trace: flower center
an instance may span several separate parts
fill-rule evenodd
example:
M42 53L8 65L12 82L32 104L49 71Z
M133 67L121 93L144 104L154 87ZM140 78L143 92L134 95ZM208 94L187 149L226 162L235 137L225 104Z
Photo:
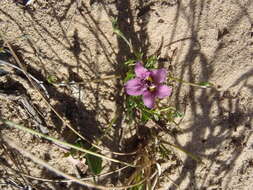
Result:
M156 84L155 86L153 79L149 76L145 79L145 81L147 88L150 92L154 92L156 88Z
M150 86L149 85L148 89L150 92L154 92L156 88L156 86L154 85Z

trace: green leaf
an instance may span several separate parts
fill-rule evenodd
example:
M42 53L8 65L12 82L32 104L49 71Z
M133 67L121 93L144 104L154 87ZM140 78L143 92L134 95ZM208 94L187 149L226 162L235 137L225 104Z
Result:
M112 26L114 30L117 29L118 29L118 25L117 18L113 18L112 21Z
M0 47L0 53L5 53L5 51L3 47Z
M131 188L130 190L143 190L144 188L144 184L140 184L138 185L137 185ZM141 181L142 179L142 175L140 172L140 174L136 176L134 182L137 183Z
M124 82L128 82L127 81L134 78L135 76L135 75L132 71L128 71L126 74L126 77L124 78Z
M147 60L147 61L145 65L146 68L150 69L154 69L155 67L156 62L157 64L157 56L153 55L154 56L150 56Z
M159 116L161 115L157 114L154 114L153 116L156 121L159 121L160 117Z
M136 59L138 60L142 60L143 56L143 53L139 52L135 52Z
M136 60L130 59L125 62L123 63L128 66L132 66L135 65Z
M112 21L113 32L119 37L121 37L126 43L129 47L132 52L133 50L133 48L131 43L130 42L120 30L120 28L119 28L117 19L113 18Z
M49 75L47 78L48 83L53 84L57 82L58 81L57 77L53 75Z
M208 82L202 82L200 83L197 84L204 87L212 87L214 85L212 83Z
M152 119L154 114L153 113L152 111L149 111L144 108L144 110L142 107L142 111L141 109L142 113L141 121L144 123L148 122L147 121Z
M141 185L138 185L134 187L131 188L131 190L143 190L144 188L144 184L139 184Z
M168 155L171 154L171 151L166 148L162 143L159 147L159 153L161 154L162 158L167 159L169 158Z
M173 115L175 117L173 118L183 117L184 114L178 111L175 111Z
M101 158L90 154L86 154L85 156L87 161L88 166L91 172L95 175L97 175L101 173L102 169L102 160ZM92 148L89 150L94 152L97 150L94 148Z
M66 154L65 152L63 157L65 157L65 158L70 156L72 154L70 152L66 152Z
M143 113L141 119L141 120L144 124L146 122L150 119L149 116L145 113Z

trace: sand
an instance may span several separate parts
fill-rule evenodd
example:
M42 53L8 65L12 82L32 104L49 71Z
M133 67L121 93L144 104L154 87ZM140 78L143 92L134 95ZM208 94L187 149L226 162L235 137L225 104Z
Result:
M135 49L143 52L145 57L155 54L159 56L159 67L165 67L180 79L196 83L208 81L214 84L214 88L204 89L193 87L179 83L173 83L173 95L165 100L169 105L173 105L185 115L180 124L181 132L173 137L173 143L179 145L202 158L203 164L197 163L182 152L176 151L180 164L172 162L165 173L170 177L160 176L159 184L155 189L168 190L176 189L187 190L251 190L253 186L253 145L252 126L253 104L252 98L253 84L253 0L117 0L102 0L79 1L65 0L61 1L53 0L48 1L36 0L30 6L25 8L14 3L10 0L2 0L0 8L0 30L16 51L29 73L45 83L52 76L56 77L58 82L70 81L83 82L83 85L57 86L46 83L46 87L50 96L50 103L74 126L78 129L88 133L91 138L100 133L102 128L106 128L115 115L122 117L122 105L123 83L116 79L103 81L103 83L89 82L94 79L110 75L118 75L122 73L120 66L131 54L126 44L114 34L111 22L113 18L117 18L120 29L132 43ZM73 139L62 123L50 110L24 76L17 73L12 69L9 74L0 77L1 92L17 95L26 95L32 103L40 112L51 135L59 138L65 136L69 142ZM70 174L75 174L75 166L64 156L64 152L61 148L20 131L4 128L2 131L15 139L27 150L42 158L47 159L50 164ZM21 104L17 101L7 101L1 98L1 117L37 129L33 118L25 112ZM24 164L31 175L43 177L55 177L29 160L25 159ZM66 185L62 186L39 183L44 189L72 189ZM108 142L114 150L118 151L116 135L115 139ZM4 178L3 169L0 169L3 180ZM118 127L123 119L117 123ZM9 60L15 64L14 59Z

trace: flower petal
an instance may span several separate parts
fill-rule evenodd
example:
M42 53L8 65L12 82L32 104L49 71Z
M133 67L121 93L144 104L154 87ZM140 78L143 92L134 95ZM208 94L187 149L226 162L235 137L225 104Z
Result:
M159 69L155 70L152 70L151 72L151 76L155 83L161 83L165 82L167 74L167 73L166 69Z
M141 83L140 79L136 78L132 79L128 81L127 82L125 85L125 89L127 93L127 94L135 96L142 95L144 90L145 90L145 86Z
M135 66L135 73L137 77L144 79L146 76L147 74L148 76L149 71L143 66L141 62L137 62Z
M170 87L166 85L157 85L155 94L156 94L157 97L162 98L167 97L165 96L170 96L172 91L172 87Z
M143 97L142 98L145 106L149 108L153 108L155 103L155 94L148 91L146 91L143 93Z

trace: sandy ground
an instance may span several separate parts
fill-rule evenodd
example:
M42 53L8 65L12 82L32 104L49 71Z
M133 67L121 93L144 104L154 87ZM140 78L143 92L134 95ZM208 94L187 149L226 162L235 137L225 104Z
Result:
M114 35L111 23L112 17L117 18L120 29L133 44L135 48L143 52L145 56L157 53L160 57L158 66L168 68L177 77L187 81L196 82L209 81L215 85L215 89L200 89L177 83L173 84L173 96L167 99L168 103L175 106L181 111L186 113L180 125L182 132L175 137L175 143L203 158L204 164L198 164L183 153L178 153L183 164L167 171L171 179L183 190L253 190L253 145L252 126L253 104L252 98L253 84L253 0L140 0L98 0L82 1L64 0L60 1L52 0L47 1L37 0L30 6L26 8L21 7L9 0L0 0L0 30L13 46L30 73L40 80L45 82L49 76L55 76L60 81L68 81L85 82L80 86L62 87L46 84L50 98L50 102L72 125L87 132L92 136L99 133L100 127L105 128L115 115L120 114L120 108L122 92L122 82L115 80L109 80L102 83L93 83L89 81L95 78L120 73L120 64L129 57L130 53L125 43ZM42 114L47 127L52 135L59 137L68 132L64 129L63 125L43 102L36 92L24 77L11 71L11 73L0 77L0 91L5 93L21 95L25 94ZM24 148L45 159L51 164L71 174L75 173L73 167L64 156L64 151L57 147L19 131L7 129L1 130L16 138ZM36 129L36 125L31 117L24 112L24 108L18 102L1 99L1 117ZM26 160L31 175L44 177L48 175L47 171ZM158 189L164 190L178 189L167 177L161 177ZM67 188L55 185L44 187L48 189L56 189ZM177 52L171 61L170 57L171 52ZM67 139L71 141L71 136L67 135Z

